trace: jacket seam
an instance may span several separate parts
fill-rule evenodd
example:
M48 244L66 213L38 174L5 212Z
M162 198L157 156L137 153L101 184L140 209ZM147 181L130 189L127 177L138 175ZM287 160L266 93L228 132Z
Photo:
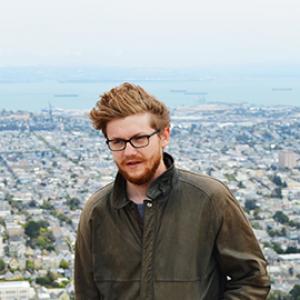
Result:
M180 181L190 185L191 186L192 186L201 191L210 199L211 197L206 191L202 189L198 186L182 178L179 178L179 182Z
M108 200L111 193L111 189L107 191L106 192L104 195L96 196L96 194L99 190L100 191L106 187L102 187L104 188L101 188L91 196L87 202L88 204L87 210L86 214L87 220L91 220L92 218L93 213L96 208L101 202L106 201ZM92 203L88 203L89 201Z
M197 282L201 281L200 277L199 279L183 280L175 280L177 279L173 280L154 280L155 282L159 282L174 283L172 282L179 283L184 283Z
M119 283L126 282L138 282L142 281L140 279L130 280L120 280L104 279L98 279L96 276L94 280L97 282L121 282Z
M153 279L153 282L181 282L185 283L192 282L196 282L201 281L201 277L189 280L170 279ZM116 282L120 283L125 282L138 282L142 281L140 279L130 280L117 280L103 279L99 279L95 278L95 281L100 282Z

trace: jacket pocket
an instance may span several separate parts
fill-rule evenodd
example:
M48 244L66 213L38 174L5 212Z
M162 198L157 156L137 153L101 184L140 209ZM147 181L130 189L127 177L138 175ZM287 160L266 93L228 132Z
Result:
M98 289L101 296L100 300L135 300L139 299L139 295L140 283L139 281L130 281L102 280L96 280L96 284Z
M183 281L185 280L175 281L168 281L164 280L160 281L154 281L154 290L155 300L180 300L184 299L193 300L216 300L220 299L218 287L214 286L209 286L205 281L199 279L191 280Z
M193 300L197 300L201 299L201 282L199 278L192 280L158 280L154 282L154 290L155 300L169 300L167 299L178 300L186 299Z

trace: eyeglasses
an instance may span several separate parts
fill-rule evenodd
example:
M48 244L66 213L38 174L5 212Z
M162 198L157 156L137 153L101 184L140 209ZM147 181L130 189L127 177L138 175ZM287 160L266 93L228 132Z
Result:
M134 136L127 140L118 138L117 139L113 139L111 140L107 139L106 142L108 146L111 151L121 151L125 149L127 145L128 141L130 143L132 147L137 148L143 148L148 146L150 137L160 132L160 130L158 129L152 133L148 135L146 135Z

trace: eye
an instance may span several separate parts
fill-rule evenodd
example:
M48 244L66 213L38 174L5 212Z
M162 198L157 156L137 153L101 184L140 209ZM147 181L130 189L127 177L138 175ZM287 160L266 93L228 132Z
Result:
M124 140L120 139L113 139L115 140L111 140L110 143L110 144L115 146L122 145L124 144Z
M147 136L143 135L141 136L139 136L132 138L132 142L135 144L144 144L147 139Z

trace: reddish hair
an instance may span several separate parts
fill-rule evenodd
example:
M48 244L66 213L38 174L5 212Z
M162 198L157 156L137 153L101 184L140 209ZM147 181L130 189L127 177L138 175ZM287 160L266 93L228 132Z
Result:
M108 122L114 119L127 117L128 116L141 113L151 113L152 115L151 126L156 129L162 129L170 127L170 120L169 111L165 104L156 99L155 97L149 94L141 87L130 83L124 83L121 85L114 88L100 96L100 98L96 105L90 112L90 118L94 127L95 128L102 131L105 136L106 134L106 126Z

